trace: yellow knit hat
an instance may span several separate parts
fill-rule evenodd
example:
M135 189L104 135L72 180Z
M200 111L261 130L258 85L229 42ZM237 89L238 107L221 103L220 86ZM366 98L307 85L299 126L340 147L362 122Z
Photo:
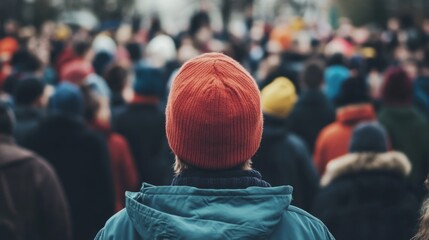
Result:
M293 108L297 100L297 96L295 87L292 82L288 79L284 77L278 77L271 83L264 88L261 92L262 109L264 113L273 116L283 118L287 117Z

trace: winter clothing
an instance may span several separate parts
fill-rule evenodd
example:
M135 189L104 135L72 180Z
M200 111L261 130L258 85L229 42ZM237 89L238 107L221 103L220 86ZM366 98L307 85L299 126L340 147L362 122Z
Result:
M33 153L15 145L11 137L4 135L0 135L0 233L1 239L23 239L21 240L40 239L54 240L61 239L71 239L72 232L68 205L60 182L55 172L50 165Z
M388 151L388 139L386 131L382 126L376 123L361 123L353 130L352 137L349 148L349 152L353 153L356 152L367 152L382 153Z
M55 92L51 97L49 103L49 110L59 112L66 114L77 116L82 116L84 113L84 100L82 94L79 89L79 88L74 85L70 83L62 83L56 88Z
M104 52L110 54L110 55L114 55L115 54L117 50L117 46L114 40L109 36L105 34L98 34L95 38L92 44L92 50L96 53Z
M165 84L163 81L163 72L161 69L148 66L142 64L138 64L135 68L134 90L136 94L144 96L155 96L160 97L164 94L165 88L164 89Z
M36 127L38 123L45 115L45 111L39 108L28 106L18 106L14 108L15 118L15 126L13 134L18 144L22 144L25 143L29 133Z
M341 65L332 65L334 66L327 67L325 70L325 76L324 74L325 83L324 92L329 100L333 101L337 96L340 91L342 83L350 76L349 70L345 67Z
M114 192L110 162L108 154L107 145L100 135L85 126L83 121L78 118L67 114L59 113L50 113L38 126L34 133L30 135L28 146L49 161L56 170L64 187L70 205L74 230L74 235L76 239L90 239L95 236L97 231L105 220L114 212Z
M140 176L143 181L158 185L166 184L165 180L172 171L170 162L165 159L161 159L161 155L163 150L163 145L166 144L165 125L165 115L158 107L159 98L153 97L148 97L138 96L134 98L133 102L126 106L114 119L114 129L120 134L125 137L130 146L132 153L134 159Z
M392 107L384 106L378 114L379 121L386 129L389 135L393 149L403 152L408 157L411 162L413 169L409 177L413 184L419 189L422 196L425 194L422 184L427 175L429 167L429 151L427 145L429 141L429 128L428 123L424 116L413 107Z
M183 65L173 83L169 97L166 112L167 119L166 126L168 141L173 152L183 161L193 166L204 169L225 169L240 165L252 157L259 147L262 133L262 117L259 91L255 82L242 66L227 56L217 53L208 53L192 59Z
M270 184L263 180L261 175L258 171L252 170L235 170L217 171L201 170L190 168L192 169L186 169L172 180L172 186L189 186L198 188L215 189L243 189L254 186L261 187L270 187Z
M98 75L94 73L88 75L84 83L84 84L88 86L96 93L102 96L110 97L111 93L111 92L106 82L103 78Z
M429 121L429 77L418 77L414 82L414 103L416 107L418 107L421 112L425 114L426 117Z
M297 98L296 91L294 86L292 82L288 79L283 77L278 77L273 82L268 85L261 91L262 111L266 114L277 117L287 117L292 110L296 102Z
M153 38L147 45L146 50L145 48L146 55L154 66L163 66L168 62L174 60L176 57L176 47L174 42L172 38L167 35L162 34Z
M97 133L88 128L79 114L83 114L83 103L82 94L76 86L68 83L62 83L51 98L50 106L51 112L37 127L30 136L28 146L48 160L57 171L65 190L71 209L74 231L75 239L91 239L105 220L114 212L114 193L111 170L106 141Z
M418 217L419 203L406 182L405 177L410 171L411 166L404 154L397 152L390 152L381 154L371 153L351 153L330 162L321 182L323 187L315 201L314 213L328 226L337 240L376 240L395 240L410 239L413 235Z
M331 160L347 153L353 129L355 125L361 122L374 120L376 116L373 107L369 104L360 104L356 105L352 105L341 108L337 110L337 118L335 122L325 127L320 133L317 139L314 154L314 161L317 169L320 174L324 173L327 163Z
M86 62L86 61L80 59L76 59L68 62L63 66L62 67L60 72L59 73L60 80L65 81L67 81L75 84L80 85L85 81L88 76L94 72L94 70L91 64Z
M294 187L293 205L308 210L311 208L313 200L318 188L319 179L316 171L312 163L311 157L305 145L299 137L289 132L288 131L284 119L280 119L268 116L264 116L264 129L260 148L252 159L253 166L256 170L260 171L264 179L274 186L289 185Z
M123 210L111 218L97 236L96 240L109 239L235 239L301 239L305 240L334 239L323 224L318 220L302 210L290 205L292 188L287 186L270 188L258 187L251 187L244 189L201 189L185 186L172 186L156 187L145 184L139 193L127 193L127 208Z
M290 131L296 134L304 140L309 150L313 152L316 140L319 133L324 127L331 123L335 120L335 112L333 107L324 94L319 90L308 90L303 92L290 115L288 118L289 125L290 127Z
M112 131L109 126L106 126L100 123L96 123L92 126L104 135L108 143L109 157L110 155L112 173L115 190L115 211L117 212L125 207L125 192L137 189L140 183L139 181L138 170L136 166L129 147L127 142L124 137Z
M411 104L413 95L413 91L412 82L407 73L403 69L399 68L391 68L386 72L381 91L382 100L385 105L396 106L402 106Z

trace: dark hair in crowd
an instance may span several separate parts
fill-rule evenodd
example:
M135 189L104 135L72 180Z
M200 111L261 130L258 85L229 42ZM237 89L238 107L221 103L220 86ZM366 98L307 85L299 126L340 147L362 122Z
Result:
M119 65L114 65L107 69L104 77L108 85L112 92L119 93L123 90L126 84L127 79L128 75L128 70L125 68Z
M15 88L13 90L13 96L16 104L19 105L30 105L32 104L42 96L45 88L45 85L42 80L34 77L29 77L27 78L21 79L17 81Z
M324 69L323 65L320 61L314 60L309 60L304 67L301 77L302 82L306 88L311 89L318 89L321 85L323 83L324 75Z
M85 41L76 41L73 45L73 52L79 57L83 57L89 51L91 46L89 42Z

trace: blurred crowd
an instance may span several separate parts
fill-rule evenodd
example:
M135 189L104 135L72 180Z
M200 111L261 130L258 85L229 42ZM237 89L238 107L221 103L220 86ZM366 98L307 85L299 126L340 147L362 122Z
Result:
M173 37L164 32L160 19L154 18L147 29L137 20L105 24L93 30L78 25L47 22L40 27L22 26L12 20L6 22L0 30L0 235L24 237L36 233L43 239L92 239L110 216L125 207L125 191L138 191L142 182L157 185L170 185L174 174L172 165L176 159L167 143L165 108L171 86L179 69L187 60L206 52L222 52L236 60L250 72L260 89L264 124L260 148L252 159L252 165L271 186L290 185L294 187L293 204L320 218L337 239L408 239L416 234L420 208L426 194L424 183L429 167L429 18L417 24L409 16L389 19L385 26L355 26L347 19L340 19L338 30L316 23L308 23L299 18L280 18L271 23L245 16L242 22L219 32L212 29L209 15L204 11L195 13L190 19L188 28Z

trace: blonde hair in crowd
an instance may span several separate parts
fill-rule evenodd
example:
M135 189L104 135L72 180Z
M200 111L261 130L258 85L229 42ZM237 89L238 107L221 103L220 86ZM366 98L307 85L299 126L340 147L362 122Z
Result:
M174 172L176 176L183 172L184 170L189 168L189 166L185 163L182 161L176 156L174 165L173 166ZM238 169L247 170L252 170L252 162L250 158L249 160L248 160L240 166L239 165Z
M427 197L422 206L419 227L417 234L411 239L414 240L425 240L429 239L429 197Z

